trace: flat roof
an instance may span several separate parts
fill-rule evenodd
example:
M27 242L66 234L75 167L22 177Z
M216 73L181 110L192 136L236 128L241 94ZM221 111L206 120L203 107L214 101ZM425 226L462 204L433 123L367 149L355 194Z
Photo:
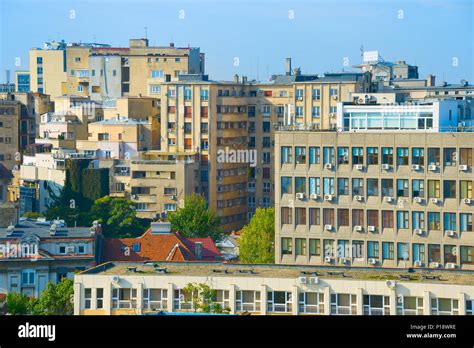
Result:
M403 269L393 268L361 267L327 266L274 265L222 263L210 262L162 262L147 261L143 262L108 262L81 272L78 275L163 276L241 277L270 278L282 278L295 279L302 275L317 276L323 279L335 279L377 281L396 280L408 282L447 284L474 285L474 271L456 270L442 270L423 268ZM166 273L162 272L162 269L166 269ZM137 270L132 271L133 267Z

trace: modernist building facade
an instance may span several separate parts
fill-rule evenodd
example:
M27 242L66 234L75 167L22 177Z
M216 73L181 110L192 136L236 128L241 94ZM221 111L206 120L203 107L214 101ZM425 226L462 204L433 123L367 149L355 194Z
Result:
M186 312L193 311L191 295L182 290L189 284L205 284L215 291L214 303L234 314L246 313L268 315L276 314L299 315L473 315L474 288L471 274L453 274L445 271L408 273L395 270L388 271L380 269L337 269L329 267L223 264L196 262L147 262L109 262L75 275L74 282L74 315L130 315L155 314L159 312Z
M276 262L284 264L336 264L358 266L455 268L474 269L473 251L474 243L472 222L473 178L472 170L473 132L436 132L428 130L375 130L365 129L357 131L282 131L276 133L276 160L275 179L276 238L275 242Z

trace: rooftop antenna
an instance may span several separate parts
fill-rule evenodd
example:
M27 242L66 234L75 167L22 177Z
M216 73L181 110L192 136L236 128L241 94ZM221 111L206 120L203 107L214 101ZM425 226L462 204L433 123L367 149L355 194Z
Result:
M363 63L363 58L364 50L363 45L361 45L360 49L361 55L360 53L361 57L361 63Z
M145 33L145 39L147 39L147 33L148 27L146 26L144 27Z

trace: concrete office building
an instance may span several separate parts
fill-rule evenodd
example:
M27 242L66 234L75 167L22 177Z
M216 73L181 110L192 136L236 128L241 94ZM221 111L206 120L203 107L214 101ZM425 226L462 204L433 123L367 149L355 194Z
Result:
M229 310L231 314L246 313L268 315L278 314L295 315L473 315L474 290L472 274L466 273L456 273L441 271L408 273L404 271L375 269L347 269L339 270L329 267L223 264L196 262L109 262L74 275L74 315L152 315L158 312L194 312L191 295L182 290L190 283L204 283L216 291L214 303Z
M393 128L382 130L378 124L383 118L376 110L381 106L373 105L373 112L367 112L367 105L340 105L338 124L342 125L344 118L358 116L367 123L358 128L352 127L354 123L361 125L360 120L352 120L348 123L350 130L346 132L345 123L340 132L302 131L281 131L276 133L275 205L276 213L276 262L284 264L333 264L357 266L455 268L474 270L473 252L474 244L472 221L473 177L472 170L473 132L458 132L451 127L439 133L425 128L428 123L435 129L444 130L441 126L449 116L449 112L441 114L436 122L434 112L423 111L424 118L417 118L416 106L407 107L404 114L391 113L399 122ZM425 126L414 129L409 125L414 121Z

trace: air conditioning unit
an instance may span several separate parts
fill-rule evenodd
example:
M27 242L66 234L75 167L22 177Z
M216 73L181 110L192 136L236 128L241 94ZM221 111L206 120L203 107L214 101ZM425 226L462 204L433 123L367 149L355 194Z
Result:
M447 236L451 237L455 237L456 236L456 232L453 230L446 230L445 232Z
M134 199L138 199L138 195L134 194L130 196L132 197L130 198Z
M470 198L464 198L463 201L464 204L470 205L472 201L471 200Z
M333 100L337 100L338 99L338 95L333 95L332 98Z
M118 283L120 280L119 276L112 276L111 280L112 280L113 283Z
M423 230L419 228L415 229L414 228L414 233L418 235L423 235Z
M302 276L298 278L300 284L306 284L307 282L307 278L304 276Z
M318 199L318 195L314 193L312 193L311 195L310 193L310 198L315 200Z
M387 280L386 282L386 286L392 289L394 289L396 286L396 281L394 280Z
M328 256L327 255L324 259L324 262L327 263L332 263L332 257Z
M333 199L333 195L329 194L325 194L327 195L324 195L324 200L327 201L332 201Z
M333 227L331 224L327 224L324 226L325 230L330 231L332 231Z
M413 164L411 167L411 168L413 171L417 171L420 170L420 166L416 164Z
M365 167L361 164L356 164L355 167L355 169L359 170L363 170L364 168Z
M357 201L362 201L364 197L359 195L356 195L355 198Z
M457 265L454 263L446 263L445 268L448 269L455 269Z
M434 204L438 204L439 203L439 199L437 198L430 198L430 202Z
M382 170L389 170L390 169L390 165L388 164L382 164L381 166Z
M431 171L436 171L437 169L437 165L432 164L428 166L428 170Z
M296 198L301 200L304 199L304 193L296 193Z
M431 267L435 268L439 268L440 266L441 265L437 262L432 262L431 265Z
M394 202L393 201L393 197L389 196L385 196L384 198L383 196L383 200L388 203Z
M421 267L423 266L423 262L419 260L418 260L414 262L414 266L417 267Z
M415 203L422 203L423 202L423 198L421 197L415 197L414 200Z
M311 277L309 278L310 284L318 284L319 282L319 278L317 277Z
M370 265L375 265L377 264L377 260L374 258L369 258L368 261Z
M467 171L468 170L468 166L466 165L460 165L459 168L460 171Z
M173 195L174 196L170 196L171 201L172 200L176 200L177 198L177 197Z
M368 226L368 231L371 232L375 232L376 231L376 227L374 226Z
M333 166L333 164L329 163L327 163L324 165L325 169L332 170Z
M361 232L363 231L363 227L359 225L355 225L357 226L354 226L354 230L357 232Z

